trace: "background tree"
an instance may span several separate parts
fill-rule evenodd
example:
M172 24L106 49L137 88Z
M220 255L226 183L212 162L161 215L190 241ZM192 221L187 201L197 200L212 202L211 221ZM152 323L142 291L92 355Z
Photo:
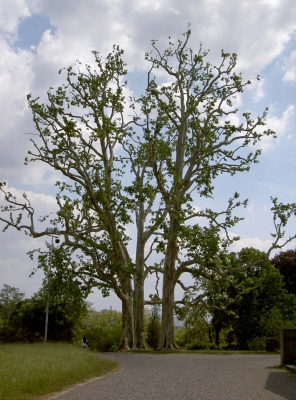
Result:
M237 290L235 300L231 307L236 317L232 322L232 328L235 334L240 349L247 349L251 341L258 337L264 337L262 338L273 337L279 339L279 335L281 327L292 327L296 326L296 297L287 293L283 286L282 278L278 271L273 268L270 262L266 261L260 268L253 267L244 273L240 273L234 276L236 289ZM256 257L262 257L259 251L254 251L254 249L245 249L245 254L253 260Z
M67 276L59 271L51 276L51 290L49 310L48 339L52 341L62 341L73 342L76 337L76 331L80 331L79 327L82 323L82 319L86 313L88 304L85 300L85 296L78 282L74 280L70 270ZM46 307L47 299L47 279L44 279L43 285L38 292L33 295L29 300L23 298L15 304L8 321L2 328L0 334L0 339L7 342L29 342L40 341L44 336ZM19 293L18 289L13 288L15 292Z
M148 345L152 347L153 349L157 349L159 342L161 325L160 320L160 305L157 305L157 304L152 306L150 312L147 325L147 335L146 340Z
M296 295L296 250L287 250L277 254L272 258L271 262L275 268L277 268L282 275L285 289L290 293Z
M24 293L21 293L19 289L17 288L12 287L4 283L3 287L0 292L0 318L2 326L6 327L9 323L12 315L16 310L18 307L19 303L23 301L24 299Z
M229 253L229 260L232 270L226 279L215 280L215 276L203 283L203 293L198 295L191 293L191 310L188 314L193 314L200 309L205 310L209 316L209 320L216 334L216 342L221 330L227 328L228 336L227 343L231 348L248 349L256 339L259 344L265 346L266 338L270 337L279 338L280 327L294 327L296 323L296 297L290 294L284 289L281 275L271 264L269 259L262 263L265 253L253 248L246 248L237 253ZM186 302L190 303L189 297ZM256 264L257 260L261 263Z

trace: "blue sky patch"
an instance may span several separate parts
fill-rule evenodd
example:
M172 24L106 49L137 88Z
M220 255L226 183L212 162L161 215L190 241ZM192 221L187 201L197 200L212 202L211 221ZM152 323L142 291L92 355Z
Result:
M18 39L15 43L14 46L18 48L24 49L28 49L32 46L38 46L43 35L46 30L51 29L51 32L54 33L56 29L54 26L52 26L48 17L41 15L33 14L33 15L21 21L19 25L18 32Z

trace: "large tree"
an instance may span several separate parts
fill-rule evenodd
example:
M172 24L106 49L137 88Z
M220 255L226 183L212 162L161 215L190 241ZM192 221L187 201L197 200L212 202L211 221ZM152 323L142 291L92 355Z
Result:
M144 347L144 280L149 272L163 273L163 292L153 302L162 302L162 330L160 348L170 349L175 347L173 315L175 284L184 286L180 278L185 271L195 275L220 267L221 258L218 254L232 242L226 231L240 219L232 216L233 210L246 202L239 202L237 192L231 197L225 210L214 211L209 207L199 212L193 207L194 197L213 197L214 179L224 173L232 174L248 170L253 162L257 162L260 151L250 152L249 145L255 145L264 135L275 135L271 130L259 130L265 122L266 111L254 121L249 113L244 113L239 124L234 124L231 116L239 111L232 106L233 99L250 81L243 83L242 77L235 72L236 56L222 52L222 61L218 67L211 66L206 60L207 53L200 49L196 55L187 46L191 33L187 31L184 42L180 41L175 45L170 41L168 49L161 53L153 40L154 53L147 54L146 58L151 64L146 91L141 98L129 100L125 95L126 73L122 50L117 47L104 59L95 51L95 67L78 65L64 69L66 83L55 91L52 87L48 92L46 105L30 95L28 99L37 133L32 138L33 149L29 153L28 162L41 161L61 173L61 179L56 182L57 217L44 217L63 232L64 240L62 246L68 255L69 263L88 285L98 286L106 296L111 289L122 300L122 329L121 348ZM21 202L6 191L5 184L0 184L7 203L1 210L9 215L0 218L9 227L26 230L34 237L44 236L48 232L35 230L34 211L27 196ZM281 221L276 224L275 247L282 236L282 226L286 223L293 206L286 207L274 200L275 222L278 215ZM129 253L129 243L132 238L129 229L134 220L137 233L135 259ZM165 75L164 81L157 83L153 74L156 69ZM163 259L151 264L148 258L154 251ZM21 222L24 212L29 218L29 222ZM225 239L221 239L221 233L226 233ZM207 223L195 222L200 218Z
M87 65L84 69L80 63L61 72L66 72L66 83L55 91L51 88L47 94L47 105L29 95L28 100L33 116L38 138L31 139L33 148L25 162L40 161L61 172L61 179L56 182L57 192L56 198L58 210L56 218L44 217L43 222L50 218L51 225L59 228L64 237L63 246L68 261L79 275L91 285L99 287L106 296L112 289L122 301L122 331L121 348L145 347L144 322L144 264L148 256L144 254L146 243L164 217L162 208L153 210L153 221L145 228L145 220L150 212L157 192L151 183L141 151L135 144L134 133L130 126L137 123L137 117L125 118L124 111L125 64L122 59L123 51L114 46L113 51L105 59L94 51L96 70ZM21 202L5 191L5 185L1 184L8 205L1 208L3 212L22 211L16 219L1 218L7 225L28 231L33 238L47 235L46 231L37 232L35 228L34 211L26 194ZM127 246L130 238L127 234L127 225L132 222L131 214L136 214L137 242L135 262L130 257ZM129 184L124 191L124 170L127 163L131 167L131 176L126 180ZM23 224L22 217L26 211L30 222ZM79 259L72 263L74 255ZM134 288L132 288L132 275L134 279ZM132 102L130 108L135 108ZM135 325L136 339L134 334Z
M207 60L208 52L200 49L196 55L187 45L191 34L189 29L184 35L184 41L178 40L175 45L171 40L166 51L160 52L155 41L152 42L154 52L145 55L151 65L146 93L140 100L145 118L144 137L146 141L146 156L150 164L167 212L166 223L163 230L162 242L165 255L160 269L163 273L162 310L162 328L160 348L171 349L175 348L173 314L175 286L184 272L188 272L194 275L218 268L223 260L218 256L221 249L227 250L232 241L228 235L228 230L238 222L239 218L232 216L233 209L241 205L246 206L246 201L239 202L237 192L230 199L228 205L224 211L207 208L199 212L192 206L198 197L212 198L214 189L214 181L221 175L248 171L253 163L257 163L261 151L254 146L264 137L276 135L271 129L263 130L267 109L254 120L248 111L233 118L239 112L233 105L233 101L251 81L243 82L241 75L236 72L236 54L229 54L222 51L222 58L219 66L212 66ZM274 199L274 216L276 231L272 248L276 247L282 235L281 229L295 208L295 204L281 210L281 205ZM158 83L153 74L166 77L166 81ZM226 239L220 239L224 233Z
M126 73L125 66L122 60L122 51L114 47L113 51L104 59L94 52L97 71L93 71L89 65L84 68L79 65L66 69L66 84L56 90L50 89L47 94L47 105L29 95L28 100L33 116L38 138L31 139L34 150L30 151L26 162L40 161L61 172L62 179L56 183L57 195L58 217L51 220L51 224L59 227L64 236L63 246L71 249L72 253L77 252L87 273L91 267L96 280L103 283L106 291L112 289L121 298L123 311L123 324L122 347L134 347L132 292L131 276L133 267L126 249L127 238L123 227L130 221L128 201L121 195L121 170L116 163L115 148L123 139L127 125L123 119L124 104L123 89L125 85L123 78ZM31 223L22 225L21 218L8 224L27 230L34 237L46 235L45 231L39 232L35 231L34 211L28 199L24 203L20 204L8 194L6 198L12 208L27 212Z

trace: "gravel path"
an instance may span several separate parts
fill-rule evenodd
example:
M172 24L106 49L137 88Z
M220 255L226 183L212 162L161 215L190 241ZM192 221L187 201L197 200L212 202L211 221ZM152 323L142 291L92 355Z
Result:
M49 399L70 400L186 400L192 399L207 400L265 400L281 399L296 400L296 375L279 368L280 359L279 355L224 355L184 354L156 354L124 353L111 353L103 355L120 363L122 367L118 372L90 381L85 384L75 386L64 392L49 397Z

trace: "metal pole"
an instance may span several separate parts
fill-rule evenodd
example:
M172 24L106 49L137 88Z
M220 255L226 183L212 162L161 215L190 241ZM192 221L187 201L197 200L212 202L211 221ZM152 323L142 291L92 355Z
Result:
M52 241L50 251L50 261L48 277L47 297L46 311L45 326L44 341L44 345L46 345L47 344L48 328L49 307L50 293L50 281L51 271L53 260L53 235L52 237Z

